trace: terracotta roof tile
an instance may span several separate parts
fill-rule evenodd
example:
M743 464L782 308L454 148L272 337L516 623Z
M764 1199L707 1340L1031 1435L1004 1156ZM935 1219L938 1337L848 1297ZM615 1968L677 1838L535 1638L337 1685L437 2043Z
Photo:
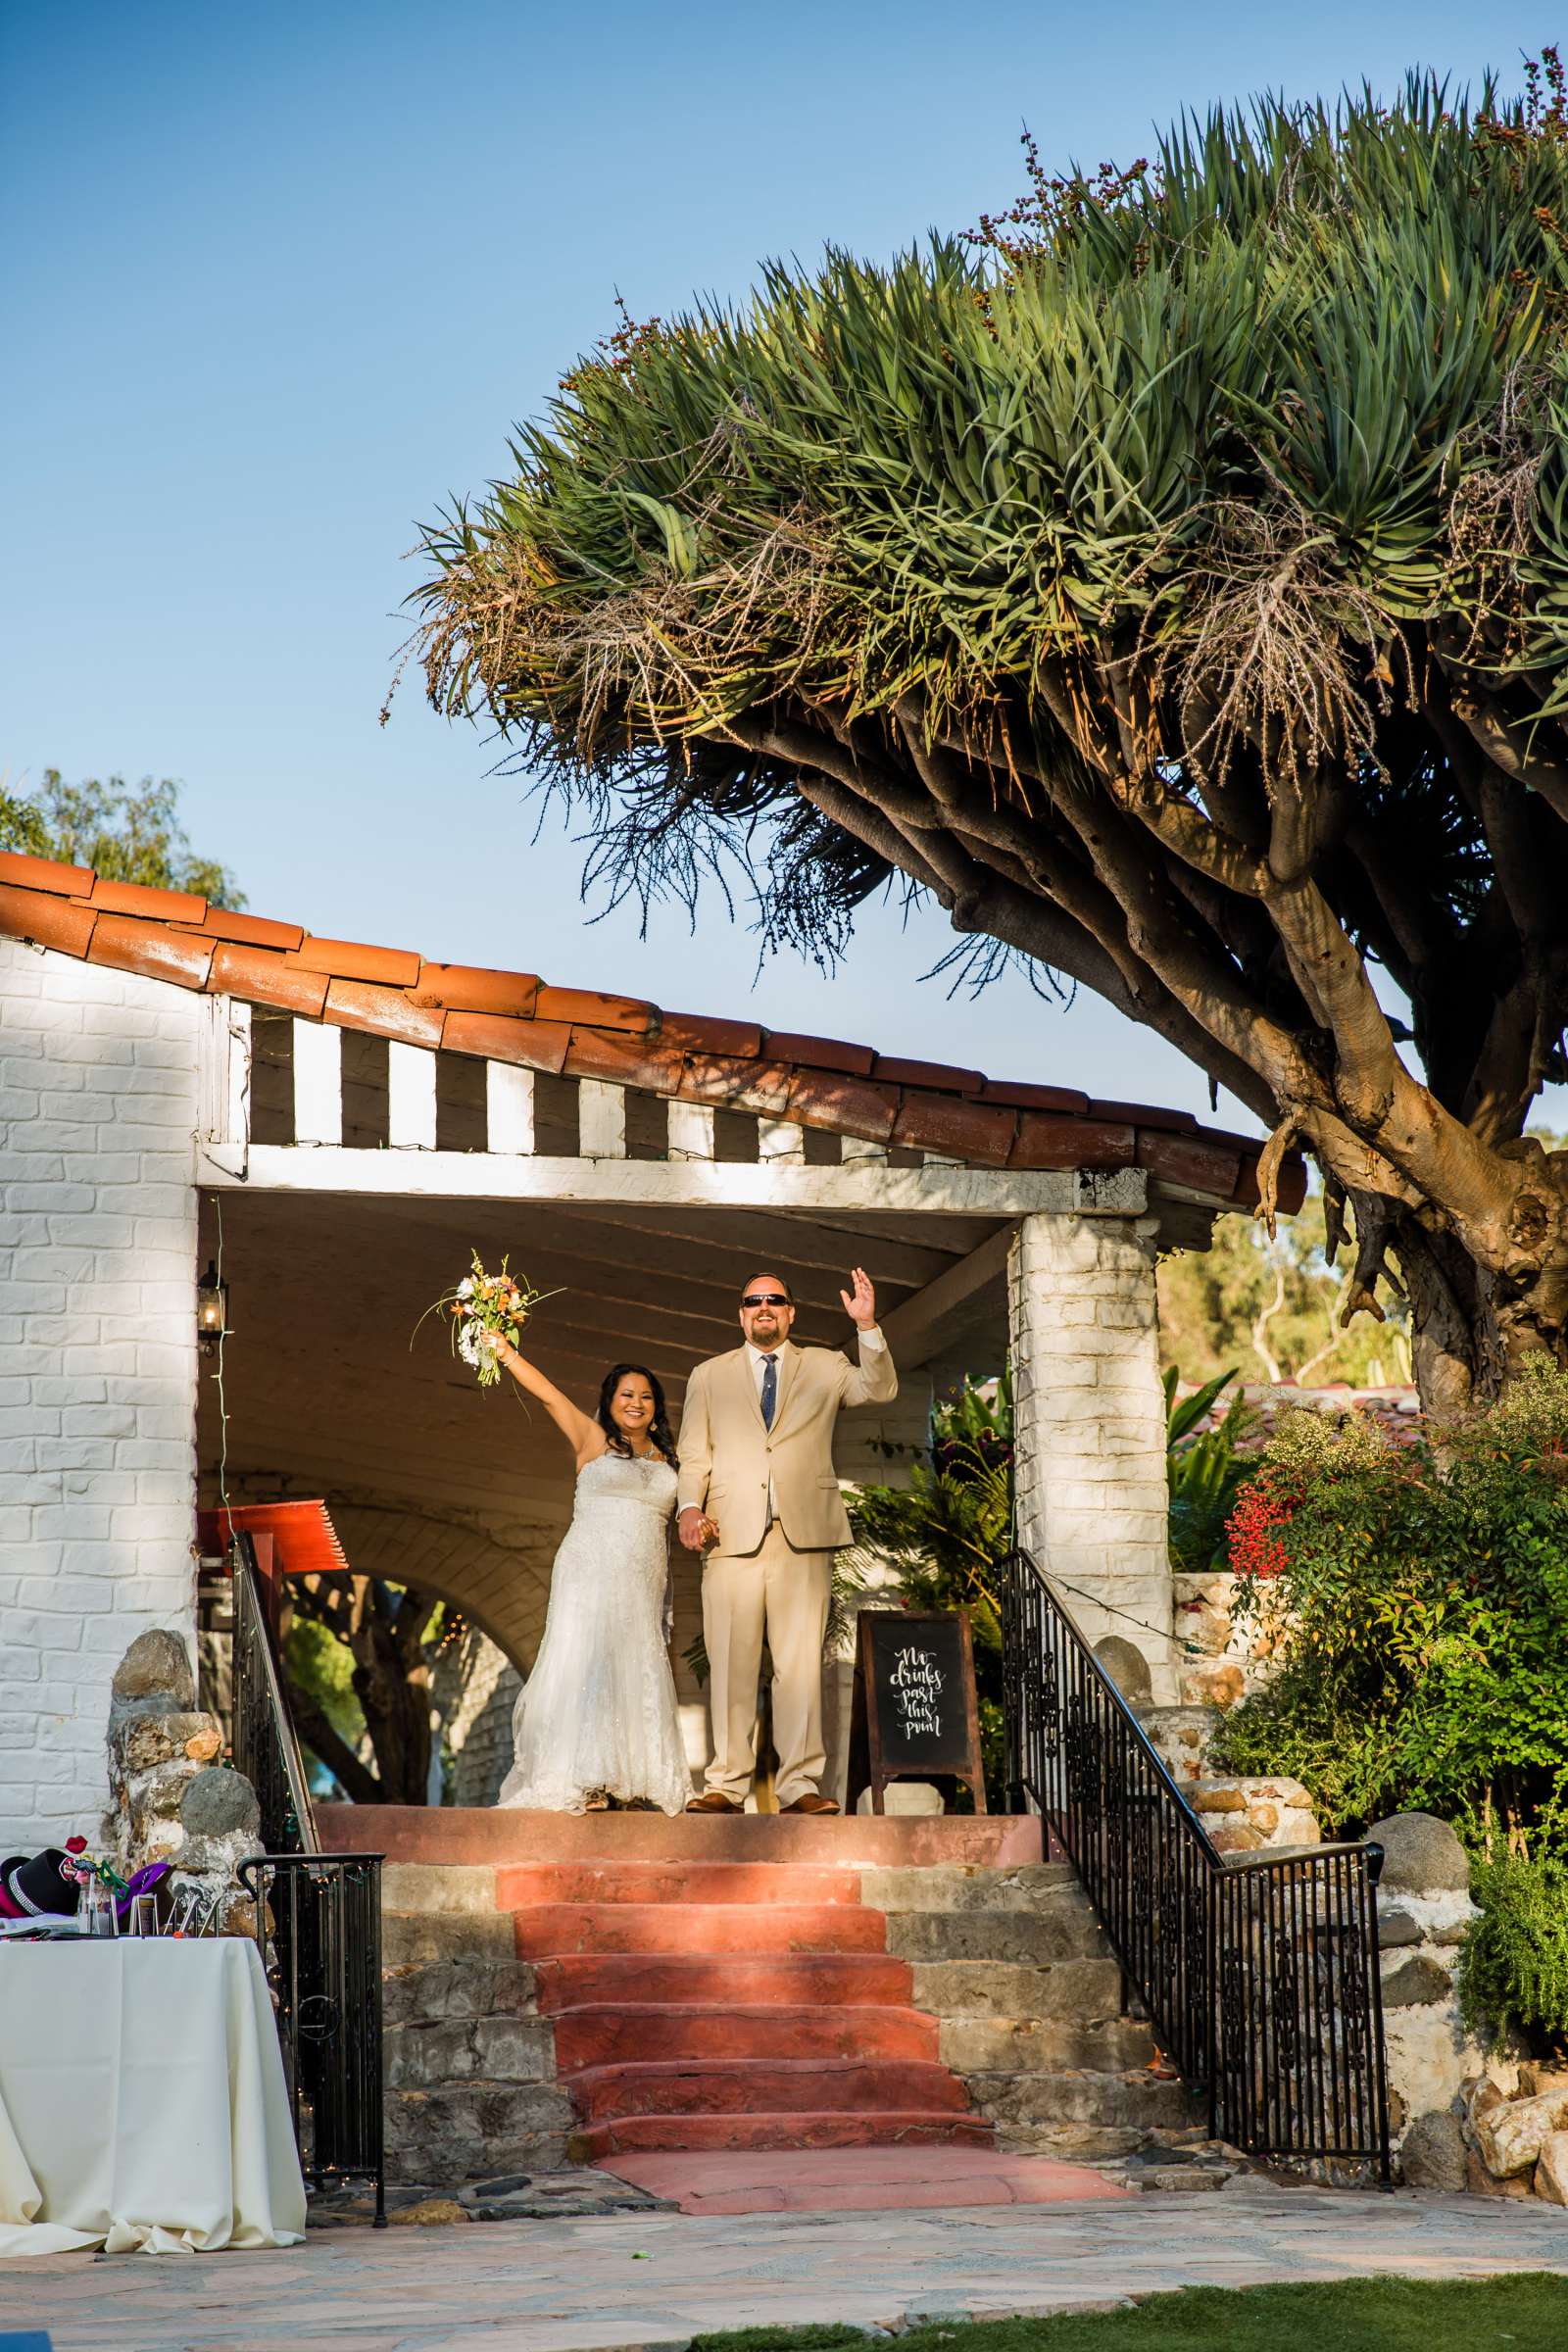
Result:
M658 1009L649 1003L586 991L541 985L534 1009L535 1017L586 1027L627 1031L648 1035L658 1028Z
M1011 1169L1066 1170L1084 1167L1105 1172L1133 1164L1136 1139L1131 1126L1113 1122L1067 1118L1058 1114L1027 1111L1019 1113L1017 1138L1007 1163Z
M536 1012L541 984L537 975L507 972L488 968L422 961L413 999L416 1003L443 1010L471 1010L530 1018Z
M99 911L139 917L155 921L202 924L207 910L207 899L197 894L170 891L95 877L92 884L91 903Z
M89 869L0 853L0 933L74 956L394 1039L573 1076L587 1076L889 1145L901 1165L922 1151L1013 1169L1116 1168L1139 1160L1154 1177L1244 1208L1255 1204L1259 1141L1200 1127L1186 1111L1091 1100L1076 1090L985 1079L979 1072L875 1054L853 1044L720 1018L665 1013L638 999L544 985L532 975L430 962L401 951L303 936L297 927L207 906L198 896L100 881ZM1305 1196L1305 1169L1298 1154L1288 1155L1279 1175L1280 1207L1291 1212Z
M442 1043L446 1051L471 1054L557 1074L562 1071L570 1041L570 1029L564 1024L459 1009L445 1014Z
M287 951L298 950L305 936L302 927L209 905L200 928L204 936L239 944Z
M1228 1199L1236 1186L1241 1155L1197 1134L1177 1134L1152 1129L1145 1123L1139 1127L1137 1152L1139 1164L1168 1182Z
M85 957L97 917L88 906L49 893L0 884L0 927L8 936L31 941L39 946L53 948L79 958Z
M798 1034L769 1030L764 1033L764 1050L770 1058L785 1060L812 1070L834 1071L861 1077L868 1076L877 1057L873 1050L838 1041Z
M188 931L126 914L103 912L98 915L86 953L89 961L198 989L207 985L215 944Z
M762 1051L762 1031L759 1026L716 1017L710 1018L665 1012L662 1016L660 1027L661 1044L674 1052L755 1059Z
M1185 1110L1164 1108L1132 1102L1092 1099L1089 1105L1090 1117L1119 1122L1125 1121L1139 1127L1180 1132L1194 1132L1198 1125L1196 1118Z
M65 864L21 853L0 852L0 883L58 894L86 896L90 893L95 877L92 868Z
M900 1057L877 1054L872 1073L879 1081L912 1088L978 1098L986 1082L982 1072Z
M675 1095L683 1070L683 1058L664 1050L662 1043L614 1031L573 1026L563 1069L566 1076L591 1078L669 1096Z
M787 1116L803 1124L823 1126L839 1133L876 1144L886 1144L891 1140L901 1101L899 1090L872 1081L812 1068L797 1069L789 1092Z
M892 1143L996 1165L1004 1165L1012 1146L1015 1123L1010 1113L949 1094L924 1093L906 1090L891 1137Z
M411 953L336 939L307 936L297 952L301 965L306 969L324 972L329 976L368 981L409 989L417 983L421 958Z
M304 969L295 956L233 943L219 943L215 950L208 984L209 989L309 1018L319 1018L323 1010L328 975Z
M323 1016L325 1021L418 1047L437 1050L442 1042L444 1016L440 1011L417 1004L403 990L334 977L327 984Z
M1012 1108L1058 1112L1081 1117L1089 1113L1089 1098L1080 1091L1023 1082L988 1080L980 1093L982 1102L1001 1103Z
M796 1074L788 1063L764 1059L751 1060L697 1054L686 1056L678 1091L681 1098L753 1112L760 1116L782 1119L789 1116L790 1086Z

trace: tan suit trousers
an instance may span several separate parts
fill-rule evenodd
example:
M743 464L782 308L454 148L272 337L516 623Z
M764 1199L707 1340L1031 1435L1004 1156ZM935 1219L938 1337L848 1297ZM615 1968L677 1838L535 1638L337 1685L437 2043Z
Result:
M773 1521L757 1551L745 1556L711 1554L704 1566L702 1594L714 1751L705 1786L743 1803L755 1775L759 1675L765 1632L773 1662L773 1738L780 1758L776 1793L781 1807L818 1787L825 1767L821 1659L830 1602L832 1550L794 1550L778 1521Z

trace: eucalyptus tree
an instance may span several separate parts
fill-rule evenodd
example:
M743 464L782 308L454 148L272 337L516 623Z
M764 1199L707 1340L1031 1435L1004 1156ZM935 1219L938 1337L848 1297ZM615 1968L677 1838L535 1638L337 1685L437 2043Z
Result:
M705 874L744 861L771 937L836 956L862 902L892 876L946 907L978 978L1013 955L1058 984L1087 986L1174 1044L1268 1122L1277 1158L1298 1139L1322 1166L1333 1246L1354 1226L1349 1311L1381 1312L1380 1286L1406 1296L1428 1403L1456 1412L1532 1351L1568 1346L1568 1161L1524 1135L1543 1082L1563 1078L1568 981L1568 146L1562 73L1550 52L1520 102L1466 101L1414 77L1396 104L1262 105L1183 124L1131 172L1050 180L1031 156L1030 193L1009 214L878 267L831 251L815 271L772 266L748 303L620 328L565 377L548 415L515 436L510 476L425 531L419 640L432 701L499 724L520 763L587 808L595 833L589 884L694 896Z

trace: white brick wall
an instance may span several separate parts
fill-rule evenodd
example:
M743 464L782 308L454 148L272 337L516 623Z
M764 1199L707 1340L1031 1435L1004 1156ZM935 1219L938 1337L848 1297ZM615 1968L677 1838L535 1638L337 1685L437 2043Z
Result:
M0 939L0 1852L13 1852L79 1831L94 1837L107 1794L105 1739L110 1678L129 1641L152 1625L191 1632L197 1352L193 1326L197 1200L191 1178L201 1001L179 989Z
M1150 1658L1157 1701L1175 1696L1171 1646L1172 1592L1167 1544L1167 1486L1153 1258L1155 1220L1037 1214L1023 1219L1009 1260L1009 1289L1016 1425L1016 1510L1019 1540L1062 1590L1062 1600L1091 1643L1113 1632L1135 1642Z

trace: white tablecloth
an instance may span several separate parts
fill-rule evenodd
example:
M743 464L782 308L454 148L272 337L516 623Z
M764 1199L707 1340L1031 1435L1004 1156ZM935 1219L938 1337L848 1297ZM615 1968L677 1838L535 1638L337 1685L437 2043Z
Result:
M305 2193L292 2133L280 2052L260 1958L254 1943L235 1938L153 1939L0 1944L0 2257L49 2254L102 2244L108 2252L246 2249L298 2243L305 2228Z

